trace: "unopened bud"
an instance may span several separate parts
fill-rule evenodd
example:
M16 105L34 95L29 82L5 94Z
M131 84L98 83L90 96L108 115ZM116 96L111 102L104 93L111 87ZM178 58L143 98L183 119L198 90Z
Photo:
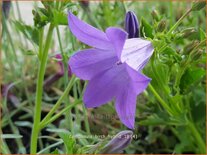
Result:
M104 154L113 153L120 153L131 143L133 132L129 130L125 130L127 131L122 131L117 134L113 139L106 144L100 153Z
M138 38L139 36L139 23L136 16L132 11L128 11L125 18L125 29L128 34L128 38Z
M163 32L165 30L166 26L166 20L161 20L159 24L158 23L157 31L159 32Z
M197 60L202 56L203 52L203 50L201 49L196 50L192 55L192 59L194 60Z
M198 1L193 3L192 8L191 7L192 11L198 11L205 7L206 6L206 2L204 1L199 1L201 0Z
M158 12L155 10L154 9L151 13L152 16L155 21L159 21L159 17L160 19Z
M194 41L185 46L183 50L183 54L186 55L190 53L199 43L199 41L195 40L197 41Z
M182 37L186 38L187 37L188 38L196 34L197 33L199 32L194 28L188 28L182 31Z

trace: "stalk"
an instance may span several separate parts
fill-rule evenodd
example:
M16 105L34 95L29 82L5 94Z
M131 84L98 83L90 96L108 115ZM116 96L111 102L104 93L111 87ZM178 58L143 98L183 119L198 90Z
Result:
M69 83L67 87L62 95L50 111L41 122L40 125L40 126L44 126L44 125L51 117L57 109L68 94L72 87L75 81L75 77L73 74L72 78L71 78Z
M49 48L51 43L53 30L54 26L51 24L49 28L47 36L44 50L42 54L42 56L40 60L38 76L37 82L36 93L36 99L34 115L34 122L32 130L31 143L30 154L36 154L37 148L37 142L39 131L39 125L41 117L41 105L42 101L43 85L44 77L47 61Z
M40 128L42 129L43 128L57 119L64 113L70 109L71 109L77 105L77 104L81 102L78 100L73 104L71 104L62 110L60 112L49 119L47 119L49 120L44 122L46 123L40 123Z
M188 16L188 14L193 10L191 9L190 9L184 14L183 15L175 24L176 25L173 25L167 34L168 35L170 35L181 23L183 19L187 16Z
M150 83L149 86L148 86L151 91L160 103L167 111L171 116L173 113L171 109L168 105L159 95Z
M193 135L196 140L196 142L200 152L198 153L205 154L206 152L206 145L203 140L200 134L193 123L191 122L188 123L189 128L191 131Z

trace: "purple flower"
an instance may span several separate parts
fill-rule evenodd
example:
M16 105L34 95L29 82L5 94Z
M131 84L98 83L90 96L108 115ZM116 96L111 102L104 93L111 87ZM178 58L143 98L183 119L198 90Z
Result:
M112 153L110 154L114 153L112 154L119 153L123 153L123 150L131 143L133 136L133 132L129 130L125 130L120 132L116 135L115 135L113 139L106 144L100 152L102 154L107 154Z
M139 23L136 16L132 11L128 11L125 18L125 29L128 34L128 38L138 38L139 36Z
M135 38L131 39L127 39L127 33L122 30L118 28L112 27L107 28L105 33L93 27L82 21L75 16L70 12L68 16L69 27L73 34L82 42L88 45L93 47L93 48L80 51L76 53L70 58L69 63L72 72L78 77L85 80L90 80L85 91L83 98L86 107L89 108L97 107L102 105L115 98L115 107L119 117L123 123L129 128L134 128L135 115L136 105L136 96L145 90L149 83L150 79L139 72L143 67L146 63L152 54L153 48L150 42L141 39ZM136 60L132 57L136 56Z

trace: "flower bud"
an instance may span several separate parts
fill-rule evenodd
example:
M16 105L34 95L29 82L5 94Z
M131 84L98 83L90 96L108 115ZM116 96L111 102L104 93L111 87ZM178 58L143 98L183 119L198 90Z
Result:
M152 16L155 21L159 21L159 17L160 18L157 11L155 10L154 9L151 13Z
M204 1L199 1L201 0L198 1L193 3L192 8L191 7L192 11L198 11L205 7L206 6L206 2Z
M195 51L192 55L192 59L196 61L196 60L200 59L201 55L202 57L203 51L202 49L199 49Z
M128 38L138 38L139 36L139 23L136 16L132 11L128 11L125 18L125 29L128 34Z
M115 134L115 137L104 146L101 152L101 153L105 154L110 153L120 153L131 143L133 132L129 130L127 130L119 132L116 136Z
M199 41L195 40L197 41L194 41L185 46L183 50L183 54L186 55L190 53L199 43Z
M163 32L165 30L166 26L166 20L161 20L158 25L157 30L159 32Z
M11 1L3 1L2 7L3 13L6 19L8 18L11 6Z
M195 28L188 28L182 31L182 37L186 38L187 37L188 38L192 36L198 32Z

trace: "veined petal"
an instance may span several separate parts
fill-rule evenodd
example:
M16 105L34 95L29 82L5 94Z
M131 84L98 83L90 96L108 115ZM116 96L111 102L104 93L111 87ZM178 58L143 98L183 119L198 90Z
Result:
M95 77L90 80L87 86L84 94L83 99L84 102L86 107L89 108L97 107L101 105L106 103L114 98L119 92L122 86L121 82L125 81L127 77L127 75L122 73L125 69L125 66L123 65L114 65L112 68L99 74Z
M124 46L121 56L121 61L124 62L125 62L131 67L137 71L140 71L146 64L153 53L154 50L152 45L150 41L145 40L138 38L133 38L131 39L127 39Z
M99 73L112 67L112 64L115 64L117 61L118 60L114 52L112 51L97 49L85 49L87 50L83 50L76 53L69 59L69 65L73 73L78 77L85 80L89 80L94 77Z
M68 18L68 24L71 31L77 38L78 39L82 42L90 46L95 47L101 49L111 49L112 47L112 45L108 39L105 33L99 30L84 22L79 19L74 15L70 12L69 11Z
M109 40L110 40L114 47L115 52L116 51L118 58L120 58L125 42L126 38L127 40L127 36L128 34L126 32L121 29L113 27L110 27L106 29L106 34Z

